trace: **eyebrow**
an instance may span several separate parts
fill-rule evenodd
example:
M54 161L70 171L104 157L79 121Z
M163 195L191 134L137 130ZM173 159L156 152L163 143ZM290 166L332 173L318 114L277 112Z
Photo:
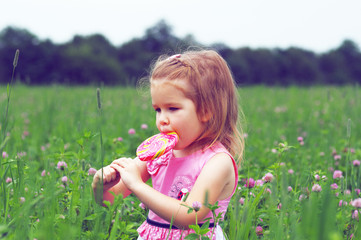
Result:
M171 103L160 104L166 107L173 106L179 106L182 104L174 102L169 102ZM157 104L152 103L152 106L155 107L159 107L159 105Z

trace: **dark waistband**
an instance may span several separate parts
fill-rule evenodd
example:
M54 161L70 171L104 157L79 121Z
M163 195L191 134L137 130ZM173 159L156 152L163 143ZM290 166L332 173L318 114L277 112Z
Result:
M169 228L174 229L180 229L173 225L171 227L170 224L155 222L157 221L152 220L147 217L147 219L146 220L149 225L155 226L157 227L169 229ZM210 223L209 226L209 228L213 228L214 227L214 223ZM199 224L198 224L201 228L203 224L201 223Z

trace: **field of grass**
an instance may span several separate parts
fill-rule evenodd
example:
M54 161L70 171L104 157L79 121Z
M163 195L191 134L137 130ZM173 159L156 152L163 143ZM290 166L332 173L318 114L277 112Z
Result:
M157 132L149 97L145 92L139 92L131 88L105 88L100 89L101 101L101 112L97 108L96 87L30 87L15 85L12 89L7 120L4 113L7 105L7 86L0 86L0 124L1 130L0 151L0 238L9 239L137 239L136 228L146 219L147 211L139 207L139 201L133 196L123 199L117 198L114 205L107 207L98 206L93 200L91 186L92 176L88 169L98 169L120 156L134 157L136 148L143 140ZM229 206L225 221L221 224L229 239L351 239L361 239L361 226L358 217L361 206L360 192L361 130L361 91L359 87L269 88L260 86L240 88L240 103L245 115L243 122L246 139L245 157L240 170L239 187Z

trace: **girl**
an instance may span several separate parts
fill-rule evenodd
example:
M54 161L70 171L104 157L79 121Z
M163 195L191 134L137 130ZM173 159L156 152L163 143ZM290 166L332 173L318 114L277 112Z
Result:
M196 223L196 217L201 223L206 218L213 218L210 209L205 206L201 206L198 212L187 213L188 208L180 204L191 206L195 203L204 203L208 193L208 203L213 204L217 202L220 207L216 210L216 214L221 213L223 218L231 198L235 191L238 180L237 164L232 156L237 156L240 161L244 146L238 119L239 114L237 97L235 84L230 71L224 59L215 51L204 50L202 51L190 51L169 57L160 57L153 67L150 77L150 89L153 108L156 112L156 126L161 133L175 132L179 135L179 140L172 152L171 158L155 172L147 170L147 163L136 159L121 158L96 173L92 185L96 197L112 202L114 197L110 192L121 194L125 197L131 193L135 194L149 209L148 219L138 228L139 239L168 239L182 239L194 230L188 230L188 226ZM212 228L207 235L212 239L224 239L221 227L217 225L212 237ZM185 202L181 202L181 196L186 192L190 192ZM153 188L145 183L151 176ZM103 188L102 196L97 195L97 189ZM103 177L103 187L99 185ZM172 220L172 230L168 229ZM210 229L215 224L211 222Z

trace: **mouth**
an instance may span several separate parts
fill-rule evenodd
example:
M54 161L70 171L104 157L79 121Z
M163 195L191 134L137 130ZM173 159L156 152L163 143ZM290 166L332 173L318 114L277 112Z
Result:
M159 129L161 133L166 134L173 132L176 133L176 131L167 129Z

